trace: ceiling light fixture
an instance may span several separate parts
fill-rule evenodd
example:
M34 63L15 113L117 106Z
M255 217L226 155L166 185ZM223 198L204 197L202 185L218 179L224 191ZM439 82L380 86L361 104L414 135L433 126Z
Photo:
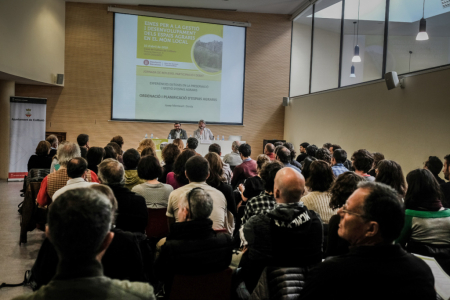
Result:
M359 20L360 4L360 0L358 0L358 22L356 38L356 45L354 49L354 55L352 59L352 62L361 62L361 59L359 53L358 37L359 35Z
M423 16L420 21L419 30L419 32L416 38L416 40L420 41L427 40L429 39L428 35L426 31L426 21L424 17L424 12L425 0L423 2Z
M351 72L350 76L351 78L355 78L356 77L355 72L355 68L353 64L351 67Z

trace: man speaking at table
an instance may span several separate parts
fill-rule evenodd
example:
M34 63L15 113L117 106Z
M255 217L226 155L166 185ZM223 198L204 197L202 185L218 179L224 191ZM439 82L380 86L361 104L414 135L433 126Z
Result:
M214 138L214 136L210 129L206 128L206 124L204 120L200 120L198 123L199 128L198 129L194 131L194 137L201 140L213 140Z
M175 122L174 125L174 129L171 130L169 134L169 139L187 139L188 137L186 131L183 129L181 129L181 123L179 122Z

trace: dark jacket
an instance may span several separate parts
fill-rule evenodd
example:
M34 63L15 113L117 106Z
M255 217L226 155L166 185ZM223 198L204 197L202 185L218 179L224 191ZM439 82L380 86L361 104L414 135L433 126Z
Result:
M86 159L87 159L87 155L88 149L86 147L82 147L80 146L81 157L85 158Z
M442 204L445 208L450 208L450 182L440 184L443 195Z
M52 161L52 158L48 156L44 155L32 155L29 159L27 166L29 172L32 169L50 169Z
M213 187L220 191L225 197L227 204L227 208L235 217L237 213L236 206L236 205L232 188L231 186L223 182L222 182L217 186L211 186Z
M173 163L169 164L165 164L162 168L162 174L158 181L162 183L166 183L166 178L168 173L173 171Z
M242 268L244 280L250 293L255 286L265 266L294 267L304 267L314 265L322 261L322 249L323 231L322 222L315 212L309 210L300 202L284 205L277 204L275 208L266 214L262 214L251 217L244 227L244 236L248 243L248 249L243 256L240 265Z
M181 130L180 135L180 139L188 139L188 137L186 131L183 129L179 129ZM174 129L172 129L169 134L171 139L175 139L176 137L176 130Z
M400 245L370 246L361 246L352 248L348 254L331 258L320 264L311 271L311 276L302 292L302 300L316 299L408 299L435 300L434 279L432 272L425 262L402 249Z
M326 251L326 257L333 256L337 256L345 254L349 252L349 243L345 240L338 236L338 232L340 220L340 215L334 215L329 219L328 241Z
M125 231L138 232L144 233L148 222L148 215L146 203L145 198L131 191L122 185L112 185L110 186L113 191L118 203L118 210L116 220L116 227Z
M155 275L162 281L166 282L171 280L174 274L193 275L206 274L221 271L227 268L231 262L232 254L232 240L230 235L226 233L216 233L212 228L212 221L208 219L183 222L173 223L165 243L161 248L161 252L155 263Z
M306 153L302 153L298 155L296 159L297 162L301 163L308 155Z

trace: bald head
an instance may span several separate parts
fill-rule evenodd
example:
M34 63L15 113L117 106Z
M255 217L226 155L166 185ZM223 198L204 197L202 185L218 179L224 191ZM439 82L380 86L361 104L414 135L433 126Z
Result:
M292 203L299 202L304 193L305 189L305 180L303 176L298 172L291 168L286 167L277 172L275 179L274 188L274 195L277 203Z

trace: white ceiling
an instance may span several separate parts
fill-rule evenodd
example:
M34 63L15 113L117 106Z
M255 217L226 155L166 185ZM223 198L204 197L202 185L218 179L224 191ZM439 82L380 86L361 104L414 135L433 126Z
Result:
M141 5L178 7L201 8L213 9L230 10L242 12L267 13L278 14L292 14L301 5L305 2L310 2L307 0L87 0L67 1L67 2L99 3L104 4Z

